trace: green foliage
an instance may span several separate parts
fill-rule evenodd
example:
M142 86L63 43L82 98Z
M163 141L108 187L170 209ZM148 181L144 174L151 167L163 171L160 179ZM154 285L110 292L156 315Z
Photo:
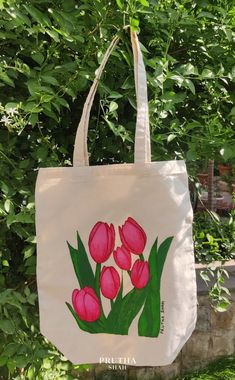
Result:
M196 213L194 219L194 239L195 253L197 261L203 263L210 263L217 260L223 262L235 258L235 213L233 210L229 217L223 218L214 213L210 213L206 212L202 213Z
M209 288L209 296L213 307L218 311L222 312L226 311L230 303L230 293L225 284L225 279L229 277L228 272L220 266L218 266L218 262L224 263L228 260L235 258L235 210L233 210L228 218L220 218L216 213L196 213L194 220L194 241L195 253L197 261L204 264L208 264L206 268L200 272L200 276L205 282ZM215 265L215 261L217 261L217 265Z
M199 371L197 371L197 373L190 375L181 377L176 379L177 380L231 380L235 378L235 357L233 356L229 356L231 357L217 359L217 360L208 365L206 369Z
M69 364L61 361L61 356L38 334L38 314L35 305L35 263L34 188L38 168L42 166L70 166L74 139L84 100L98 64L112 37L118 32L121 38L118 47L111 57L101 81L92 111L89 135L89 147L91 154L91 164L102 164L133 161L133 147L136 111L132 59L128 30L122 28L130 24L133 29L141 31L140 38L148 74L148 80L153 159L158 160L186 158L190 172L194 171L194 165L214 157L218 162L222 155L227 160L234 162L234 122L235 118L234 95L235 67L234 46L235 8L230 0L182 0L110 0L61 0L57 1L39 0L0 0L0 80L1 94L0 117L0 281L0 341L4 343L0 350L0 374L10 379L21 379L72 378ZM225 247L211 231L206 232L215 238L209 245L209 257L224 257ZM198 250L207 250L205 243L207 237L199 237ZM10 354L4 351L10 344Z

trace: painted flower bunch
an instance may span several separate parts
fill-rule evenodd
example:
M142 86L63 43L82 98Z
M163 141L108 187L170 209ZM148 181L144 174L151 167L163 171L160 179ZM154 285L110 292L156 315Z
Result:
M123 226L119 228L119 233L122 245L114 250L115 244L115 230L113 224L109 224L102 222L97 222L91 231L89 238L88 244L91 257L97 264L97 271L100 272L100 265L107 261L113 253L114 259L118 267L122 270L128 271L132 283L135 288L140 289L145 287L149 280L149 265L147 261L144 261L143 253L147 239L146 234L143 229L133 218L129 217L125 222ZM80 290L76 289L73 291L72 298L73 307L80 319L89 322L93 322L99 319L101 314L101 306L99 296L92 288L86 286ZM111 300L115 300L121 285L121 281L119 273L114 266L103 266L99 278L100 289L103 296ZM132 253L137 256L141 256L141 259L136 259L132 267Z
M89 252L88 255L78 234L78 248L77 249L68 244L73 265L80 287L73 290L72 295L72 305L66 303L80 328L85 331L92 333L103 332L117 334L127 334L132 321L143 307L138 324L138 334L145 336L158 336L160 328L160 280L165 260L173 237L167 238L158 248L156 238L147 261L143 253L146 246L147 236L144 230L137 221L129 216L124 224L118 228L121 245L115 247L116 233L114 226L100 221L95 224L90 233L88 242ZM124 295L123 271L128 273L133 287L128 293ZM111 304L110 313L106 316L103 309L101 296L110 299ZM94 274L90 262L90 257L96 262L96 269ZM116 266L106 264L109 257L113 257Z

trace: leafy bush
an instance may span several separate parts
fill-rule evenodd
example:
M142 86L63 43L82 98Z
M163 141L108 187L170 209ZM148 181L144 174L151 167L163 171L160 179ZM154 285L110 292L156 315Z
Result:
M223 262L235 258L235 213L233 210L229 217L220 218L217 214L213 213L203 212L205 213L196 213L194 219L194 241L196 260L202 263L210 263L217 260Z
M222 263L235 258L235 210L232 210L228 218L220 218L216 213L212 212L196 213L194 220L194 243L196 260L201 263L207 264L207 268L200 270L200 275L207 285L209 289L209 295L212 305L216 311L225 312L230 304L230 294L229 290L225 285L225 281L229 276L229 275L226 269L222 267ZM214 261L221 262L221 266L215 265Z
M0 0L0 34L1 40L0 83L1 88L0 127L0 250L1 256L0 271L0 310L1 314L0 333L0 361L2 378L21 379L72 378L73 374L70 364L60 361L60 356L38 333L38 313L36 305L35 267L34 188L38 168L42 166L71 166L73 143L84 100L98 64L112 37L119 32L121 39L118 47L113 54L102 78L92 111L89 135L89 146L91 154L91 164L99 164L133 161L133 144L136 114L131 50L128 31L122 27L130 23L136 29L141 29L140 38L147 68L152 142L153 160L186 158L191 175L199 163L204 162L210 157L220 161L220 153L227 160L234 161L234 119L235 115L234 98L235 65L234 54L234 32L235 10L229 0L200 0L196 1L156 0L83 0L79 2L72 0L49 1L45 0Z
M203 370L197 371L196 373L178 378L175 380L223 380L231 380L235 378L235 359L234 355L229 357L224 358L220 358L210 364Z

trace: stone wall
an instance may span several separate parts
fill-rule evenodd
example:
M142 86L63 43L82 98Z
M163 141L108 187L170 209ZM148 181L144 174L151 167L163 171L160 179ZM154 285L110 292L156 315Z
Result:
M235 266L227 266L230 277L226 285L230 288L232 299L231 305L227 311L223 313L215 312L210 305L208 298L208 291L204 283L200 278L199 273L197 273L198 296L198 318L196 328L191 337L185 345L172 365L161 367L127 367L127 369L117 370L109 370L107 364L99 364L95 365L84 373L80 378L82 380L169 380L182 375L204 367L207 364L217 358L235 353Z

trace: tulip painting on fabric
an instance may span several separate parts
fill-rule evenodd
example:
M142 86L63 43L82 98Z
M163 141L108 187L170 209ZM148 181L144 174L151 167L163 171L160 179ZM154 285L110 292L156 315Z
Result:
M138 322L138 335L148 337L158 337L160 332L161 316L160 306L161 302L161 277L163 272L165 261L169 252L173 237L168 237L159 245L157 237L149 253L146 252L147 234L141 225L133 217L128 217L122 226L115 226L99 220L91 229L88 241L88 253L80 237L77 232L77 248L72 247L68 242L70 255L78 283L78 288L71 289L71 303L65 302L79 328L89 333L102 333L128 335L130 326L139 313ZM132 288L125 291L124 271L127 275ZM103 305L106 299L110 301L110 308L108 312L104 312ZM94 271L91 264L92 260L96 266Z

